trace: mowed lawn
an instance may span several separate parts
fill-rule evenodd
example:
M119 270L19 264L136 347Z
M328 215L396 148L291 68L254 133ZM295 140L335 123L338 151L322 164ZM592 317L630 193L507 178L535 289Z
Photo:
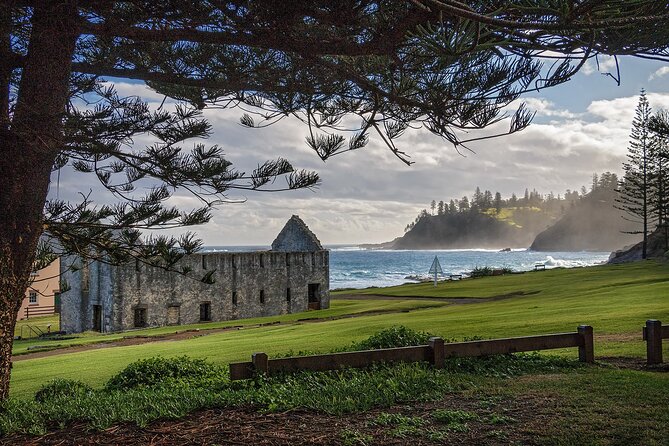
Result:
M112 375L137 359L159 355L166 356L187 355L222 364L249 359L252 352L263 351L271 355L303 351L326 351L363 339L384 328L394 325L404 325L413 329L426 331L450 339L477 336L493 338L572 331L580 324L593 325L596 334L595 357L623 356L641 357L646 353L641 337L641 327L646 319L653 318L669 322L669 264L644 262L630 265L544 271L439 284L435 289L430 283L387 288L362 290L359 294L445 298L472 297L481 298L481 303L462 304L421 300L339 300L336 295L352 292L334 293L331 310L218 324L202 324L200 328L242 325L243 329L207 334L206 330L201 331L202 336L186 340L157 342L131 346L106 348L14 362L11 395L17 398L28 398L43 384L56 377L77 379L99 387ZM124 335L88 335L80 338L82 343L118 339ZM143 330L140 334L147 335L174 332L175 326L153 330ZM554 351L558 354L576 356L574 349ZM280 321L280 325L262 326L257 324ZM299 321L305 318L324 318L316 321ZM510 296L500 299L487 300L498 296ZM356 317L342 317L357 313Z

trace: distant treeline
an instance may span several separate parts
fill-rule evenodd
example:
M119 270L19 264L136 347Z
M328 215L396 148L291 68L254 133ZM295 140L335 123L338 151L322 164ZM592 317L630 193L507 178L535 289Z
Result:
M426 209L421 210L415 220L406 226L405 232L411 231L421 219L428 217L472 212L490 213L492 209L498 215L504 208L534 208L552 215L563 215L564 211L595 191L598 194L614 196L619 185L618 175L607 171L601 175L593 174L592 181L589 191L584 185L580 191L567 189L563 195L550 192L546 195L539 193L536 189L530 190L526 188L522 197L518 197L514 192L509 198L504 199L498 191L493 194L490 190L481 191L480 187L476 187L475 191L471 197L464 196L460 199L440 200L441 201L432 200L429 207L431 212Z

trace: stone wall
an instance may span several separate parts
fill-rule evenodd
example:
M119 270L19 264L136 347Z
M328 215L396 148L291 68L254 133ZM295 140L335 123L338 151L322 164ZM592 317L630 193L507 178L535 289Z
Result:
M114 290L113 281L116 268L101 262L82 263L80 259L70 256L61 259L61 277L70 289L62 293L60 319L60 329L69 333L98 329L104 332L114 331L114 323L113 319L114 309ZM99 305L99 327L96 327L94 319L94 307Z
M63 295L61 326L66 332L77 332L94 329L95 305L99 305L101 323L98 328L105 332L135 328L135 309L144 309L147 326L157 326L200 323L200 304L209 303L211 321L218 321L275 315L306 311L309 306L309 285L312 284L312 292L319 287L315 297L320 308L329 308L329 253L326 249L312 252L283 252L267 251L243 253L204 253L187 256L177 265L178 269L184 266L190 267L196 277L200 277L210 270L215 270L213 276L215 283L210 285L173 273L141 264L130 264L113 267L95 261L87 268L64 274L72 290Z

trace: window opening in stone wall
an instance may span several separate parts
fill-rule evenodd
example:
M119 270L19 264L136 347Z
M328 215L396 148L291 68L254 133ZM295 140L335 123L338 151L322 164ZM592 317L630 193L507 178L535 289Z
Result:
M260 304L265 303L265 294L264 290L260 290L259 296Z
M308 308L311 310L320 310L320 284L316 283L311 283L313 284L308 284Z
M200 304L200 321L211 321L211 303L209 302L204 302Z
M180 306L176 305L170 305L167 309L167 324L170 325L179 325L180 321Z
M145 308L135 308L134 313L134 327L139 328L146 327L147 325L147 309Z
M260 268L264 268L264 259L262 253L259 257L259 264Z
M237 293L238 292L234 291L232 293L232 303L233 305L237 305Z
M206 255L202 255L201 261L202 265L202 269L205 270L207 269L207 264Z
M290 288L286 288L286 301L289 302L291 301L291 290Z
M315 253L311 253L311 264L312 268L315 268L316 261L315 260Z
M233 269L237 268L237 265L236 258L233 254L232 259L232 267Z
M82 268L81 277L81 288L83 292L88 292L89 290L89 266L88 262L84 261Z
M100 305L93 305L93 331L101 332L102 330L102 306Z
M286 265L289 266L290 266L290 255L288 254L286 254Z
M56 314L61 312L61 293L59 292L54 292L54 304Z
M29 304L36 304L38 303L38 299L37 292L35 291L30 291L29 294Z

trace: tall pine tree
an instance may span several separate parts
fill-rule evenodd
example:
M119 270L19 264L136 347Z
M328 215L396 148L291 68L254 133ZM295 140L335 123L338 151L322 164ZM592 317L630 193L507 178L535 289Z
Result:
M644 90L642 88L633 121L627 157L627 162L623 163L624 176L620 184L620 196L618 200L618 208L626 212L628 220L638 223L642 229L633 231L627 231L627 233L643 235L642 258L647 259L648 229L655 220L651 206L653 191L651 180L653 162L652 158L653 152L652 146L653 140L649 127L649 123L651 116L651 109Z
M652 157L653 161L651 179L653 191L652 212L656 215L657 219L658 229L664 241L664 251L669 250L669 112L662 110L655 114L651 119L649 125L653 135Z

